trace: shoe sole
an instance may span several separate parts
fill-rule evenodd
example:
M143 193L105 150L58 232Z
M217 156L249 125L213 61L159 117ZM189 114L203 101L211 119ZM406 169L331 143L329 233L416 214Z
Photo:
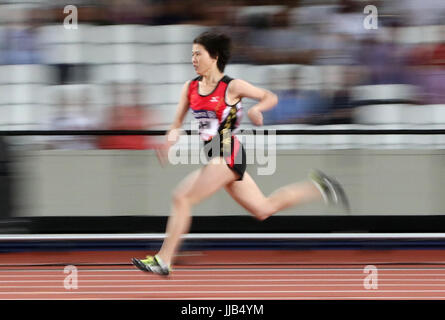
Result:
M133 258L132 261L132 263L135 267L144 272L150 272L152 271L147 269L147 268L139 259Z
M345 191L344 190L340 183L334 178L327 175L323 172L317 169L316 172L320 177L328 182L332 187L331 196L335 196L337 199L337 203L335 204L340 204L341 207L348 213L350 213L350 207L348 198Z
M169 274L170 273L160 272L156 272L151 269L148 267L138 259L136 258L132 258L132 262L135 267L144 272L152 273L155 274L164 276L168 276Z
M322 195L324 202L327 204L331 202L330 196L328 194L323 188L318 180L311 177L311 179L314 184L320 192ZM327 177L323 172L317 169L313 169L311 175L313 175L317 176L322 180L326 179Z
M330 182L333 184L334 190L338 197L338 203L340 203L344 210L348 213L350 213L350 207L348 198L344 189L338 181L333 178L329 178Z

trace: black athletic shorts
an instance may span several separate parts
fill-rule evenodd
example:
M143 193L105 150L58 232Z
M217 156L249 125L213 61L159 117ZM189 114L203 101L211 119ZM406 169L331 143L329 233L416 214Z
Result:
M218 139L214 139L204 142L204 150L208 161L213 158L213 154L212 150L219 150L219 156L224 158L228 167L239 175L238 181L242 180L246 169L246 154L243 146L239 140L236 136L231 136L230 144L228 143L226 144L222 142L222 139L220 139L219 146L214 144L218 144Z

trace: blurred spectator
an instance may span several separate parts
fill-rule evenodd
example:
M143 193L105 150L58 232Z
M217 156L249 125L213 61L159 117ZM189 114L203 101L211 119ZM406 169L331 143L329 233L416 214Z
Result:
M312 89L304 87L296 72L287 80L289 82L285 85L278 83L272 85L276 88L274 91L278 96L279 100L277 106L273 109L264 113L264 120L265 124L288 124L307 123L318 124L320 121L328 111L329 105L328 100L323 96L319 90Z
M208 6L204 1L198 0L183 1L169 0L154 0L150 3L155 9L157 13L152 19L152 23L158 25L181 24L198 23L202 22L205 18L205 13Z
M330 20L331 18L330 24L334 32L344 35L348 41L349 40L360 39L363 35L368 34L366 30L363 26L364 17L363 10L365 6L361 3L355 0L339 0L338 3L337 12L331 15Z
M369 36L361 41L361 46L356 59L358 63L367 68L367 73L366 84L399 84L408 82L408 75L406 71L407 65L407 50L397 43L397 37L399 28L396 24L391 27L384 29L388 31L388 36L386 40L383 40L382 37L373 36Z
M62 91L59 97L59 102L55 116L50 122L49 130L92 130L97 129L97 122L95 121L90 109L90 106L86 92L82 92L77 95L83 98L81 98L77 106L73 103L74 101L68 96L66 92ZM63 149L80 150L95 149L97 146L96 141L96 137L77 135L79 136L53 136L48 143L48 147L52 149Z
M362 78L361 68L354 66L345 66L341 69L342 73L340 83L338 83L338 88L335 89L332 95L330 107L323 124L349 124L353 123L354 115L354 108L358 106L353 100L351 94L351 88L359 84Z
M393 1L387 1L388 3L395 2L394 5L396 10L395 13L402 16L406 22L406 25L412 25L416 26L421 25L429 25L442 24L445 16L445 1L441 0L397 0Z
M445 93L444 89L445 85L445 42L432 45L425 45L416 47L411 51L410 60L411 63L410 67L411 83L418 86L420 89L421 102L425 104L445 104Z
M292 28L290 22L289 9L287 8L273 14L255 16L248 21L252 27L248 29L247 38L242 39L248 43L247 54L251 62L262 64L280 64L284 63L303 64L310 64L316 59L319 46L316 42L312 34L308 34L296 28Z
M104 129L109 130L147 130L149 126L148 114L145 108L140 102L141 86L137 84L132 84L129 89L122 85L114 83L112 86L114 100L113 105L110 109L110 113L107 118ZM153 148L153 138L148 136L140 135L129 135L119 136L106 136L100 137L99 146L102 149L136 149L140 150ZM129 92L130 98L126 98Z
M429 61L427 60L428 65L427 69L428 69L427 79L425 79L425 89L428 94L427 102L434 104L444 104L445 102L445 38L443 38L443 41L434 45L431 49L431 53ZM445 27L442 27L442 32L445 32Z
M0 40L2 48L2 56L0 60L0 63L5 64L37 64L41 62L40 50L39 46L37 30L38 25L37 20L32 17L30 10L20 9L8 10L8 19L9 23L6 24L0 37Z
M329 7L319 11L315 17L316 21L320 21L319 32L319 39L321 48L317 63L328 65L351 65L356 64L357 52L359 49L359 41L367 35L368 31L363 27L363 23L365 16L363 13L364 8L355 1L351 0L339 0L336 7Z
M194 9L202 14L194 14L194 18L200 19L194 23L210 26L225 26L229 29L233 28L237 25L236 16L238 7L243 3L232 0L214 0L212 1L208 1L206 6L204 8L200 4L201 1L195 1Z
M153 6L147 6L147 3L142 0L112 0L107 2L108 10L108 17L112 22L114 24L144 24L149 22L148 16L149 10L153 14L158 14L157 7Z

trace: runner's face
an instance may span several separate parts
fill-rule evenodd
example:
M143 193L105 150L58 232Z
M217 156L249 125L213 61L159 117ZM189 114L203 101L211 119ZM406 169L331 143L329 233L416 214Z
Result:
M193 44L192 51L192 63L196 73L200 75L202 75L208 72L214 66L216 66L217 59L212 58L209 54L205 47L199 44Z

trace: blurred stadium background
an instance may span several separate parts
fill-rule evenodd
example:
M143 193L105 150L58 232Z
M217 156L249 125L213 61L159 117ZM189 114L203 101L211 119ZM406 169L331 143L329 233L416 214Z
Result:
M224 32L232 37L234 44L233 56L225 72L234 78L239 77L275 92L280 100L277 108L265 114L265 129L317 128L430 129L445 128L445 0L294 0L284 1L154 0L18 1L0 1L0 130L167 129L172 121L182 84L195 76L191 63L191 43L194 37L206 29ZM152 150L157 141L155 137L29 136L13 137L5 135L2 139L2 224L6 231L17 218L69 216L168 216L170 191L185 174L194 169L193 165L177 166L161 169ZM317 166L337 176L350 194L353 215L442 215L445 204L441 191L445 186L443 150L445 143L444 135L381 135L371 136L349 135L277 135L277 170L273 176L256 176L265 194L290 181L304 178L309 168ZM218 194L196 208L196 216L247 214L224 194ZM344 215L320 205L310 205L284 212L280 215ZM378 29L365 30L363 23L367 15L363 10L368 4L378 8ZM68 4L78 7L78 29L66 29L63 23L68 14L63 11ZM244 116L243 128L251 128L248 118ZM244 103L245 111L254 103L247 99ZM185 128L191 123L189 114Z

